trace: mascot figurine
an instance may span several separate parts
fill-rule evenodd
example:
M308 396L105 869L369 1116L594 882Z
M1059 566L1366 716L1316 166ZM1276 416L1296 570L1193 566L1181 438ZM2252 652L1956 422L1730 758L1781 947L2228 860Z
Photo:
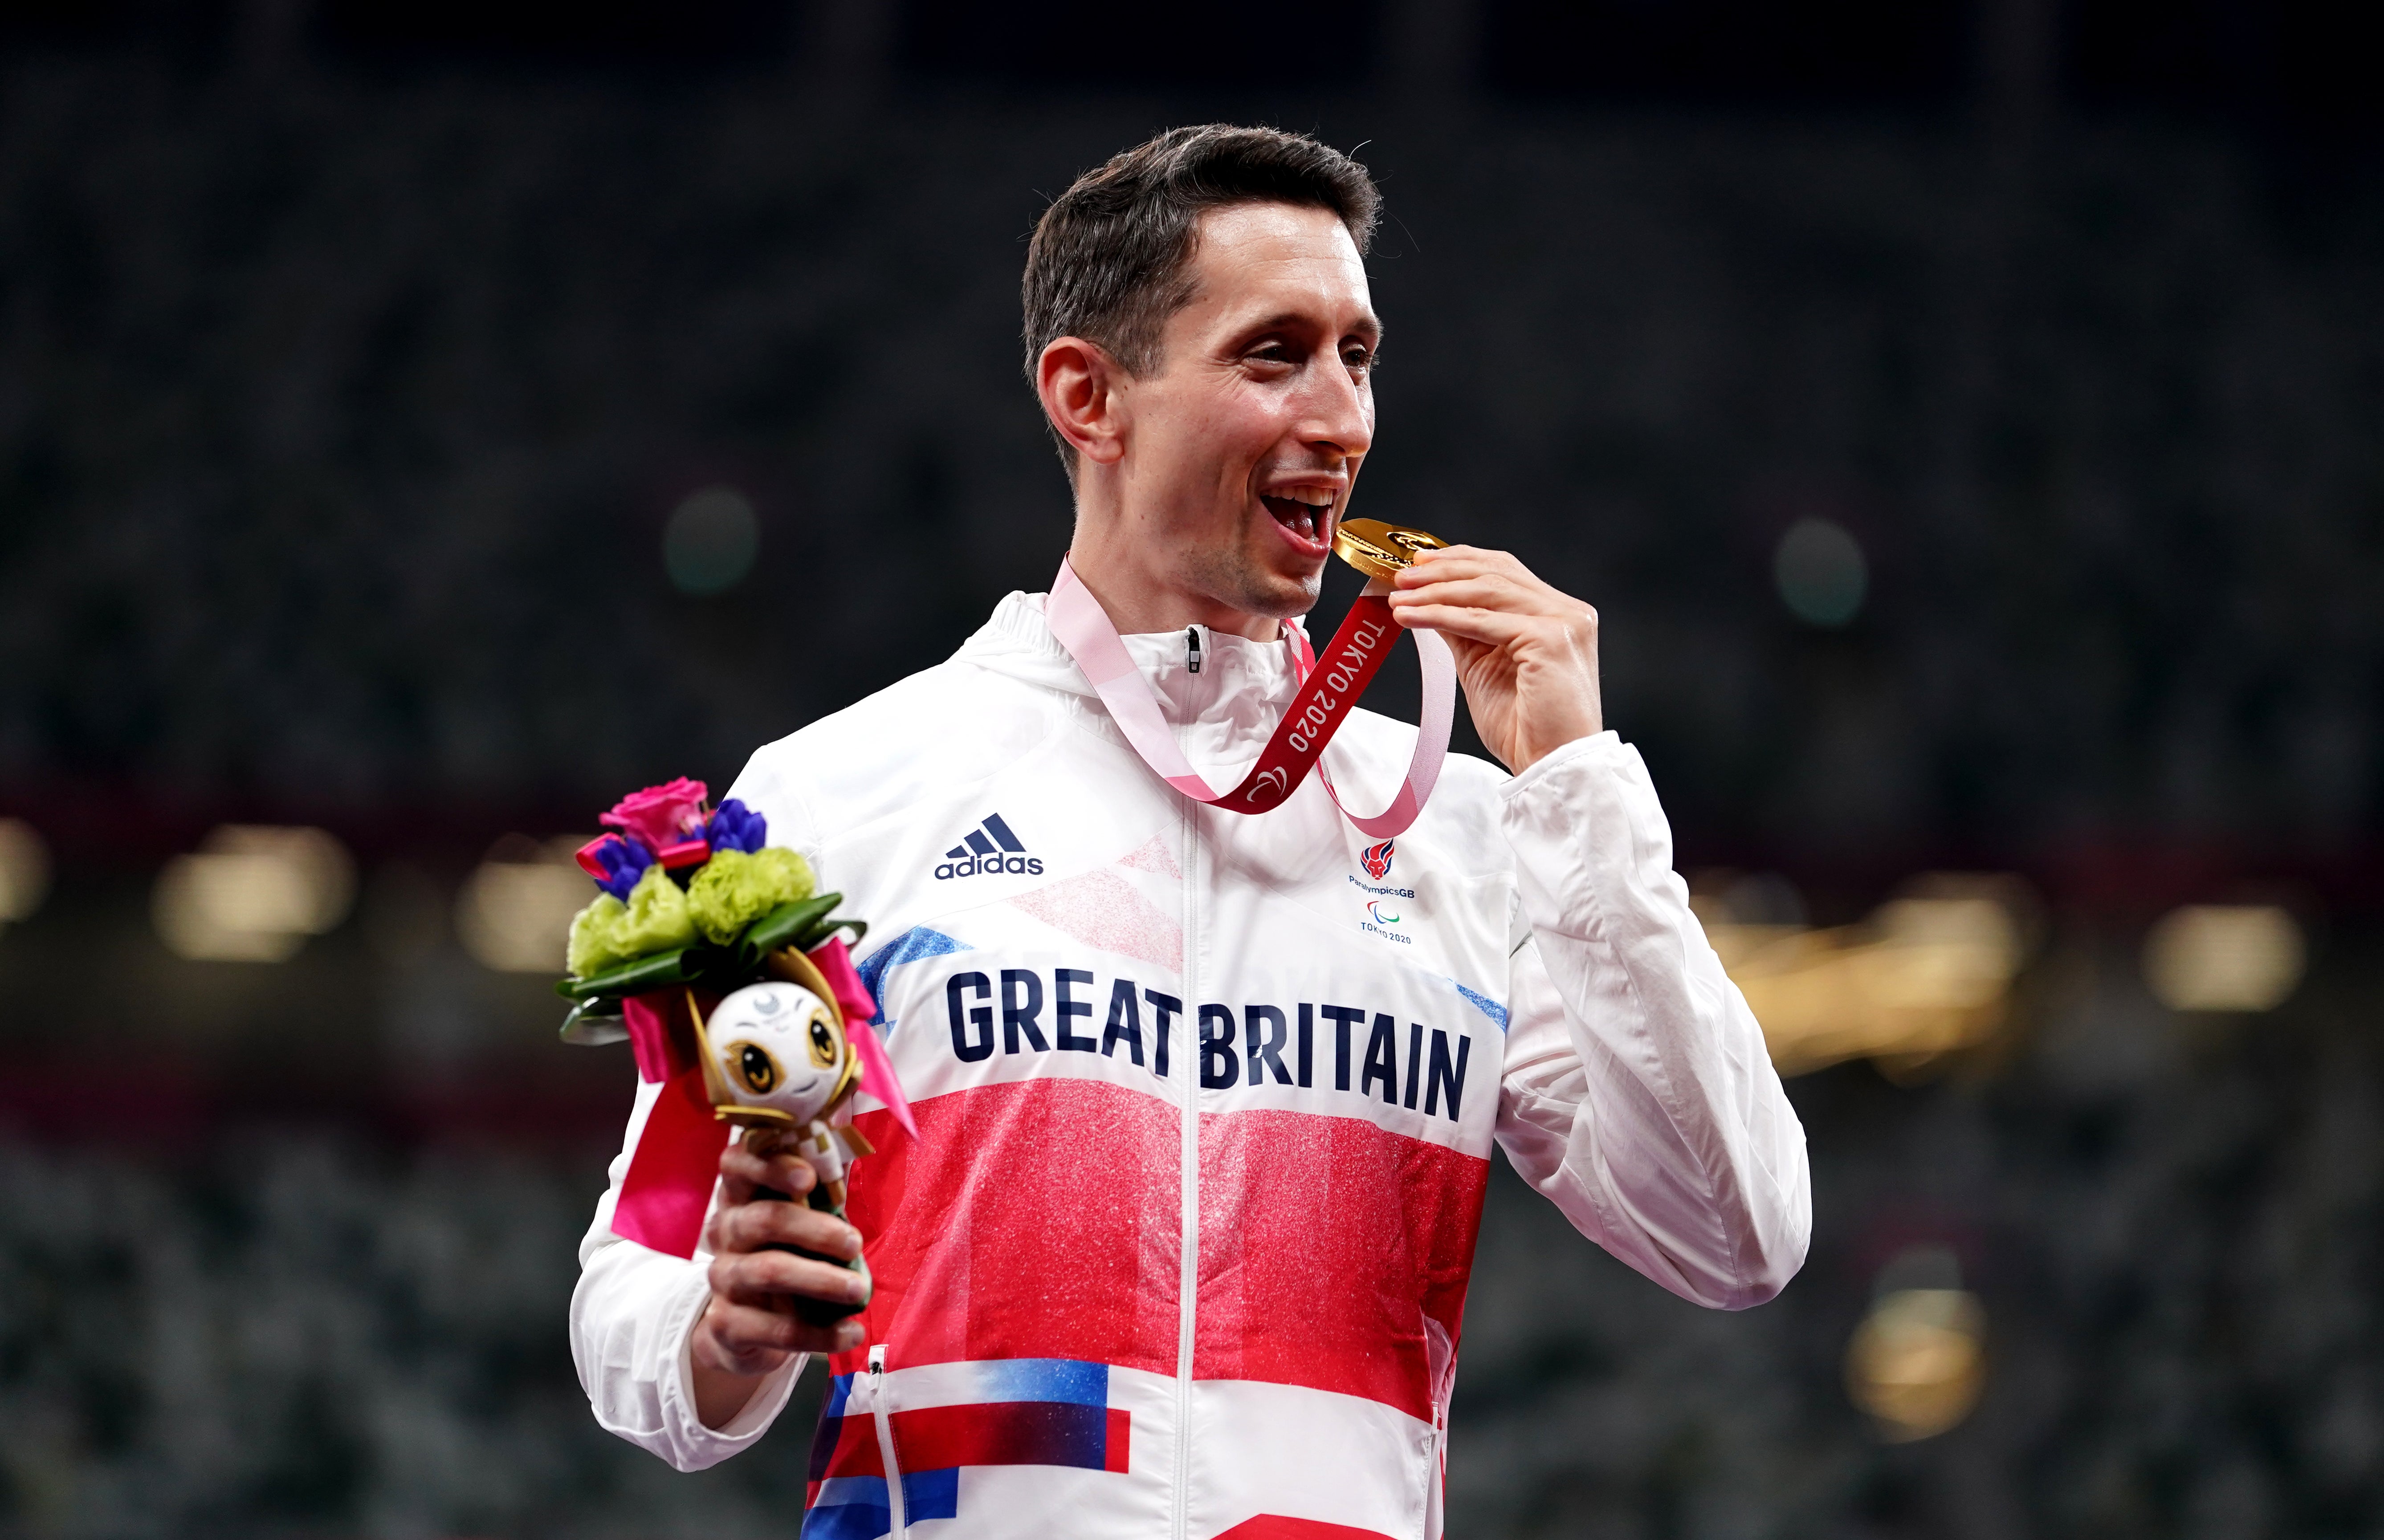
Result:
M615 1234L672 1255L694 1256L729 1125L742 1127L749 1150L801 1153L820 1177L807 1200L812 1208L843 1216L851 1163L875 1151L850 1121L855 1093L874 1097L915 1136L909 1106L872 1024L876 1009L851 960L845 938L865 932L862 921L832 917L841 894L821 893L800 854L765 844L765 820L732 798L707 811L703 784L683 779L627 797L602 820L614 831L583 846L577 858L603 892L573 919L562 995L575 1003L561 1029L566 1042L631 1041L641 1080L656 1087L612 1217ZM821 1325L862 1307L798 1298L797 1313ZM786 1248L868 1275L865 1264Z

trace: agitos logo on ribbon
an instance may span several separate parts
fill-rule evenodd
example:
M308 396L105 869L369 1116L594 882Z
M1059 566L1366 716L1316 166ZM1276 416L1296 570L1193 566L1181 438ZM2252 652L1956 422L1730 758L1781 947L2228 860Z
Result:
M1303 684L1253 767L1239 784L1223 793L1213 789L1183 755L1148 681L1143 678L1106 612L1064 557L1046 604L1047 620L1138 755L1173 787L1189 797L1242 813L1264 812L1285 802L1308 775L1390 650L1399 632L1388 606L1389 579L1422 551L1446 545L1424 532L1359 519L1335 530L1334 551L1372 580L1319 658L1297 625L1285 628ZM1328 794L1356 827L1378 839L1397 836L1413 822L1431 795L1443 761L1453 718L1456 669L1447 642L1433 632L1415 632L1423 685L1418 737L1406 777L1388 807L1372 818L1350 812L1322 771Z

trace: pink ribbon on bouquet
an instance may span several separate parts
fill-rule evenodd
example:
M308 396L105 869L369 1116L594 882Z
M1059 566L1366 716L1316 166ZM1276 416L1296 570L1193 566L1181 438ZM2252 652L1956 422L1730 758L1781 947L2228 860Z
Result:
M918 1133L911 1108L885 1047L871 1024L877 1008L851 959L843 939L838 935L808 955L835 993L835 1002L845 1020L848 1040L861 1061L860 1090L886 1105L896 1121L915 1139Z
M1242 814L1259 813L1281 805L1304 780L1388 653L1400 630L1389 612L1386 582L1371 581L1322 655L1314 652L1297 624L1285 625L1301 686L1253 767L1239 784L1223 793L1212 788L1185 757L1151 688L1102 607L1064 557L1046 602L1046 618L1054 634L1092 685L1128 742L1148 766L1185 796ZM1406 831L1420 814L1436 783L1453 722L1456 667L1447 643L1434 631L1413 631L1422 675L1422 709L1416 744L1401 787L1383 813L1366 817L1349 811L1327 773L1318 770L1329 795L1351 823L1372 838L1389 838Z
M689 991L682 985L626 998L623 1014L642 1081L661 1083L661 1091L649 1113L618 1193L611 1228L615 1234L666 1254L692 1259L717 1177L721 1156L732 1130L716 1118L694 1048L692 1023L681 1019L690 1008Z

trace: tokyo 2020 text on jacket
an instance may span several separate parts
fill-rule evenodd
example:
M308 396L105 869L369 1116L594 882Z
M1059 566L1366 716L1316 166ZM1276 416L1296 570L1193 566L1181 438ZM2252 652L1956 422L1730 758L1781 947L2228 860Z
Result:
M872 1102L856 1120L881 1152L858 1164L850 1205L876 1278L863 1349L839 1356L813 1448L804 1536L1159 1537L1437 1536L1443 1447L1465 1294L1493 1143L1587 1236L1674 1294L1737 1309L1774 1296L1803 1261L1810 1218L1804 1139L1749 1012L1690 913L1663 815L1638 755L1609 732L1562 747L1511 780L1484 761L1452 756L1423 817L1388 845L1369 844L1311 778L1279 809L1238 816L1183 798L1139 760L1042 620L1040 597L1012 595L952 659L760 750L732 789L874 924L861 965L920 1129L913 1142ZM608 1191L583 1242L571 1327L578 1370L601 1423L687 1471L710 1466L760 1438L786 1402L801 1361L775 1373L723 1430L701 1425L690 1395L689 1334L709 1298L705 1268L613 1237ZM1126 637L1195 766L1229 786L1256 757L1296 686L1286 646L1202 634L1196 672L1180 633ZM1324 758L1352 806L1380 806L1404 771L1411 730L1358 711ZM632 1146L657 1088L644 1087L630 1118Z

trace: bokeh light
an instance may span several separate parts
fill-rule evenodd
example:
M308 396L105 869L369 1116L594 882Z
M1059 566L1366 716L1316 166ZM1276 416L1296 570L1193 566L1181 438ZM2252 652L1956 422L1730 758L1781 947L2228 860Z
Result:
M1881 1439L1897 1444L1931 1437L1958 1424L1976 1407L1985 1381L1985 1312L1977 1295L1958 1287L1894 1287L1896 1275L1913 1271L1912 1259L1933 1263L1946 1254L1935 1247L1906 1253L1881 1272L1882 1287L1847 1345L1844 1377L1851 1400L1870 1417Z
M1780 596L1790 610L1801 620L1817 627L1834 628L1847 624L1859 613L1868 590L1869 568L1861 547L1848 531L1832 522L1810 517L1799 520L1783 534L1774 555L1773 574Z
M2142 955L2146 982L2161 1004L2179 1012L2266 1012L2281 1004L2298 986L2306 962L2306 947L2300 926L2287 910L2273 906L2188 906L2166 914L2148 935Z
M455 902L456 932L473 957L496 971L554 974L562 970L565 939L573 917L596 895L594 885L573 859L573 854L590 836L564 836L540 844L515 834L501 842L467 879Z
M39 910L49 890L51 862L46 844L33 827L20 819L0 818L0 927L27 919Z
M733 487L714 486L694 492L677 505L664 528L664 549L665 567L672 584L683 593L699 596L723 592L742 581L751 569L759 550L760 526L751 501Z
M1782 878L1737 879L1720 893L1694 900L1709 939L1760 1024L1775 1065L1783 1075L1802 1075L1850 1058L1872 1057L1908 1070L1988 1040L2005 1022L2010 986L2026 956L2026 917L2034 901L2018 879L1987 874L1932 874L1918 879L1857 925L1818 930L1786 919L1800 910ZM1743 918L1750 902L1762 905L1761 918Z
M279 962L295 954L308 937L331 930L346 917L354 891L354 862L339 841L320 829L227 825L213 831L197 852L175 857L161 872L153 890L152 918L158 936L175 955L189 960Z

